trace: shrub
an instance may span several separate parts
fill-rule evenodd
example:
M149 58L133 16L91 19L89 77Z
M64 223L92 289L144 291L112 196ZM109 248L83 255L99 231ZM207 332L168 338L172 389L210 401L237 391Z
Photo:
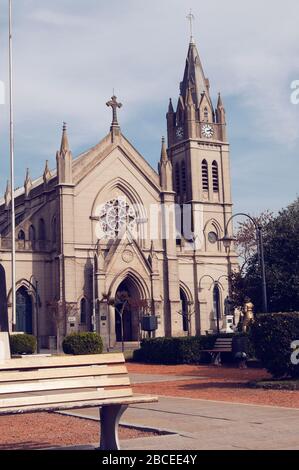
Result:
M101 354L103 350L103 343L101 338L99 334L95 333L76 333L68 336L64 339L63 344L63 350L65 354L76 355Z
M165 338L147 339L142 341L140 350L134 351L133 360L139 362L158 364L164 364L168 365L173 364L194 364L202 362L210 362L211 358L209 354L200 351L207 349L212 349L218 336L230 337L227 335L209 335L207 336L202 336L178 338Z
M26 354L31 355L35 353L37 345L37 341L35 337L31 335L25 334L18 334L16 335L11 335L10 338L10 346L11 354Z
M299 313L280 313L278 314L267 314L259 315L250 330L250 336L255 348L257 358L261 361L263 365L275 378L288 377L294 378L299 377L299 365L292 364L291 359L292 352L291 345L292 341L299 340Z

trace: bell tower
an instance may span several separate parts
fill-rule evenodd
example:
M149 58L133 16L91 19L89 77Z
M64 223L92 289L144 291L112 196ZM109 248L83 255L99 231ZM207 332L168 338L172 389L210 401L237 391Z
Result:
M219 93L216 109L214 107L210 92L210 83L204 72L198 51L192 35L191 35L183 79L180 85L180 92L176 109L174 110L172 99L170 101L167 116L168 142L168 154L173 167L173 187L176 194L176 201L180 204L190 204L192 208L192 229L195 235L200 236L205 224L209 218L216 218L223 231L231 212L232 203L231 194L229 144L227 140L226 123L226 114L222 99Z

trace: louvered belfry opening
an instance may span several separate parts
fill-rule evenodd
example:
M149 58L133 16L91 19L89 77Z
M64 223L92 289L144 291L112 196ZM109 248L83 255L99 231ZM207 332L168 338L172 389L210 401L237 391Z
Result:
M203 160L202 165L202 187L203 191L208 191L209 189L209 180L208 165L206 160Z
M212 165L212 171L213 187L213 191L215 192L219 192L219 180L218 165L216 161L214 161Z

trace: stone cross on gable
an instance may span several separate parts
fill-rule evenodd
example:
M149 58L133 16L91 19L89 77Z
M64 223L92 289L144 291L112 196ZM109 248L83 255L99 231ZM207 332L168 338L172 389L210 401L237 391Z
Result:
M117 108L119 108L119 110L122 106L122 104L117 102L117 98L114 94L111 99L111 100L106 103L107 107L111 107L113 112L112 127L117 127L119 126L117 116Z

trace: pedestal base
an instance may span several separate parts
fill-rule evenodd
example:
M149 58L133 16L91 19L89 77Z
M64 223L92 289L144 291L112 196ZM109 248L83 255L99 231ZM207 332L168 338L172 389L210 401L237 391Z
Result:
M8 332L1 332L0 335L0 362L7 361L5 360L11 359L10 349L9 340L9 336Z

